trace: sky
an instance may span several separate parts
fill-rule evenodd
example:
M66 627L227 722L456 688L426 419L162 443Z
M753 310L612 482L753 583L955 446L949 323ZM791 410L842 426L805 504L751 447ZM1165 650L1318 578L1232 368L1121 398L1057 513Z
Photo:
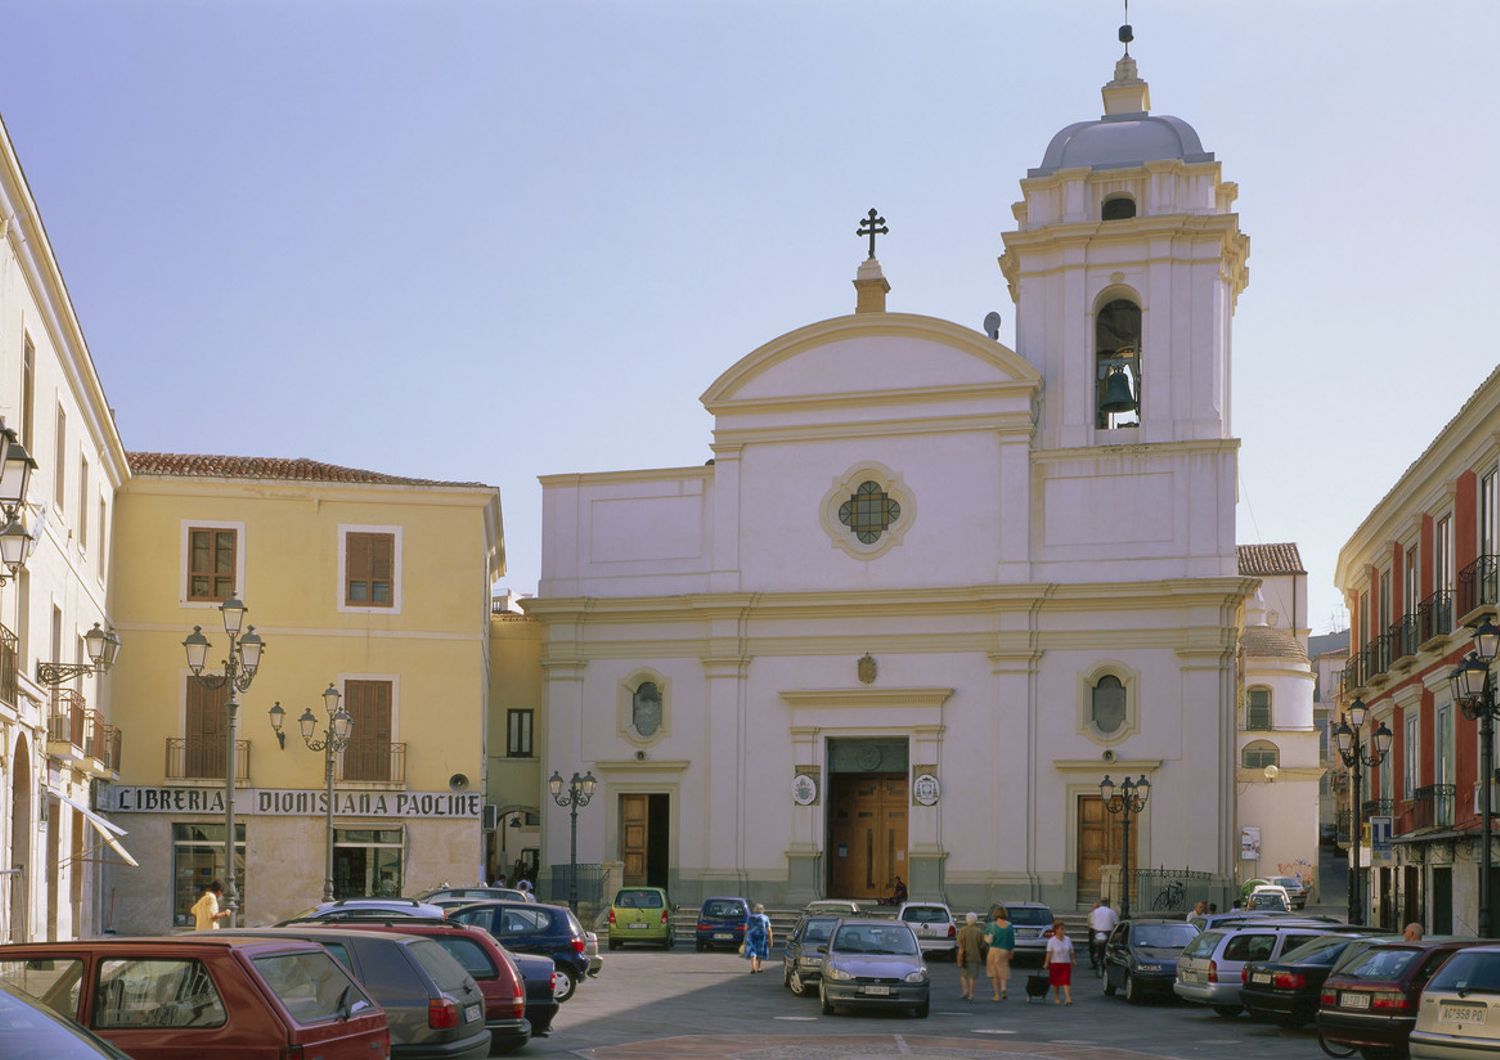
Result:
M895 309L979 325L991 309L1003 314L1002 341L1014 340L1014 311L996 263L1022 178L1059 127L1100 114L1099 86L1112 75L1121 5L1110 0L611 0L408 0L1 0L0 110L23 164L128 449L308 457L399 474L490 482L501 489L511 590L533 592L540 572L540 474L698 464L709 457L711 422L697 398L728 365L783 331L852 310L860 215L877 206L892 229L879 246ZM1188 119L1240 189L1237 211L1252 240L1250 281L1234 320L1234 432L1241 437L1239 541L1298 541L1307 567L1314 632L1344 622L1332 572L1342 542L1497 362L1476 327L1492 313L1500 270L1488 179L1500 170L1492 70L1500 3L1470 2L1136 0L1133 49L1156 111Z

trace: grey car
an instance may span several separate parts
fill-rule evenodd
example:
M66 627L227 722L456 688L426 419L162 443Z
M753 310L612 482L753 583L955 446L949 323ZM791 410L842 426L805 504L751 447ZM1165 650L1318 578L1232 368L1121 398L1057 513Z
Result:
M486 1025L484 997L474 980L448 952L432 939L409 935L313 925L296 925L284 927L233 931L234 935L279 938L293 937L320 943L362 984L387 1013L394 1060L476 1060L489 1054L492 1036Z
M1046 947L1054 916L1049 905L1035 902L1005 902L1004 906L1009 921L1015 928L1015 947L1012 958L1031 958L1039 965L1044 963Z
M930 1001L930 978L916 934L908 923L888 919L842 918L834 927L824 959L819 987L822 1014L833 1015L837 1006L900 1007L910 1008L918 1018L928 1018Z
M828 943L834 927L840 919L837 915L808 914L800 919L788 937L784 946L783 975L784 985L795 995L800 997L808 994L821 977L821 971Z

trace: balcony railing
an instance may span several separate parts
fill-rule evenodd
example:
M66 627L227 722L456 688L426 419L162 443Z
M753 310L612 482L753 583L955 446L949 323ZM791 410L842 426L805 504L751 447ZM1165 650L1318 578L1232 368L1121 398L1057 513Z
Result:
M18 685L19 663L18 636L0 623L0 701L12 706L17 706L19 690Z
M1420 603L1417 610L1418 633L1419 643L1424 644L1447 635L1452 631L1453 619L1453 594L1451 590L1443 589L1431 594Z
M1393 800L1387 799L1367 799L1362 803L1361 812L1362 818L1367 819L1373 816L1390 816L1393 812Z
M1353 698L1364 683L1362 653L1358 651L1353 651L1340 674L1340 699L1347 700Z
M122 745L122 728L105 722L102 726L98 747L100 752L96 757L100 758L108 771L118 773L121 767Z
M193 779L225 779L225 770L226 741L219 737L195 738L166 738L166 776L170 780ZM250 771L250 742L245 740L236 741L235 762L235 779L238 784L248 782Z
M406 744L383 741L362 741L355 738L336 760L335 779L341 782L405 783L404 775Z
M1390 660L1393 664L1398 660L1417 656L1420 644L1418 615L1414 610L1408 612L1388 629L1390 641Z
M1454 819L1455 786L1450 784L1437 784L1416 788L1405 815L1408 826L1402 831L1409 831L1452 826Z
M1483 555L1458 572L1456 592L1456 613L1461 618L1480 608L1486 607L1495 608L1497 601L1497 592L1500 588L1500 557L1492 555Z
M48 735L49 742L69 744L81 750L85 746L89 719L85 697L74 689L63 689L58 692L53 702L49 716Z

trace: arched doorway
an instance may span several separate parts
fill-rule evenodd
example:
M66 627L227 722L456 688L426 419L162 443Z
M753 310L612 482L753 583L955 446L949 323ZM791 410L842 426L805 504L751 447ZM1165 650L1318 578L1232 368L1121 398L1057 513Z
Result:
M13 779L10 866L13 871L6 879L9 900L10 936L12 942L30 942L28 919L29 910L28 877L31 868L30 845L32 830L32 793L33 787L28 739L23 734L18 740L13 757L12 775Z

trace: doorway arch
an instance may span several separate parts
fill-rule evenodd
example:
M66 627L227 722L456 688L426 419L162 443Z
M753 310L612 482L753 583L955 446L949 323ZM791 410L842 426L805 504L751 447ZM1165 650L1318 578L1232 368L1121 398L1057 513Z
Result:
M13 780L11 824L10 869L15 870L8 878L10 937L12 942L29 942L29 875L31 867L30 849L32 832L32 795L33 789L29 744L24 733L18 739L12 759L12 776Z

